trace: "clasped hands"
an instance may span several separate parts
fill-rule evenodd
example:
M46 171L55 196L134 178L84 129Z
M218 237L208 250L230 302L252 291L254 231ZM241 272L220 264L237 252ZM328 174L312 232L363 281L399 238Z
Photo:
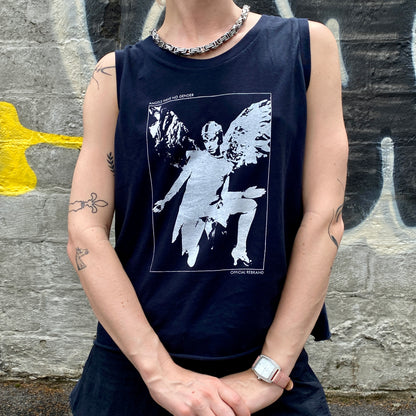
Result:
M175 364L163 377L159 377L147 383L151 397L174 416L248 416L268 406L277 400L283 394L283 389L273 384L269 384L258 380L251 369L221 378L214 377L197 373L181 368Z

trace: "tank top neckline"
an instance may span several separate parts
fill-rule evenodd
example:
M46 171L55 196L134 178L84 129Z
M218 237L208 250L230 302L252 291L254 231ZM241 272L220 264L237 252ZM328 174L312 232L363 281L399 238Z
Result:
M212 68L230 60L237 56L249 46L255 39L264 25L266 20L267 15L262 15L256 23L244 36L238 43L228 50L212 58L200 59L194 59L186 57L174 55L172 53L162 49L155 44L151 36L148 37L138 44L142 43L143 47L156 59L163 62L168 65L171 65L185 69L201 69Z

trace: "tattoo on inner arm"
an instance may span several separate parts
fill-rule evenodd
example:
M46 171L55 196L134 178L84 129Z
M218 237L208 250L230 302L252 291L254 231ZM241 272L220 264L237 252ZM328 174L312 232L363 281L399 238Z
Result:
M87 249L82 249L78 247L76 249L76 263L78 271L84 270L87 266L84 262L83 263L82 257L87 255L89 254L89 250Z
M72 209L69 209L69 212L77 212L87 207L90 208L92 213L97 213L98 209L98 207L104 207L108 206L108 202L107 202L103 200L98 200L97 198L97 194L95 193L91 193L91 197L89 200L85 201L76 200L76 201L70 203L69 205L73 207Z
M115 172L115 164L114 157L112 153L113 152L111 152L107 154L107 163L110 170L113 174L114 176Z
M338 250L339 246L339 243L333 234L331 234L331 225L338 222L343 210L344 204L341 204L333 214L332 218L329 225L328 226L328 234L331 240L335 245L337 248Z
M92 78L97 84L98 90L100 87L100 85L98 81L95 76L95 74L99 74L100 73L108 76L112 76L112 74L107 71L110 69L114 69L117 67L113 66L102 66L104 65L99 63L95 68Z

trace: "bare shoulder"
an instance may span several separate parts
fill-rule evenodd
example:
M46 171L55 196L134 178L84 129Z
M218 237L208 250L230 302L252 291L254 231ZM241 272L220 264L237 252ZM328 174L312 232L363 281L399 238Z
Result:
M116 59L115 54L115 52L110 52L104 56L98 61L97 66L112 66L115 68Z
M116 78L115 80L116 72L116 61L115 52L109 53L99 60L93 72L91 80L90 87L96 87L93 89L100 90L101 86L107 87L115 87Z
M84 100L84 144L93 143L101 144L105 142L109 144L113 143L115 127L118 114L117 89L117 85L115 59L115 52L106 55L98 62L93 72L89 86L88 86Z
M337 44L334 36L330 29L323 24L313 21L309 21L310 40L311 46L311 51L312 55L319 58L321 55L328 56L328 54L337 54Z

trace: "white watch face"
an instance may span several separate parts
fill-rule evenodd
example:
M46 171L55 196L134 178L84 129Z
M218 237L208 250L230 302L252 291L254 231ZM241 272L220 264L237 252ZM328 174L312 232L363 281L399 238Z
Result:
M267 380L271 380L271 378L275 372L276 371L276 367L274 363L270 360L265 357L261 357L257 363L256 364L254 369L258 375Z

